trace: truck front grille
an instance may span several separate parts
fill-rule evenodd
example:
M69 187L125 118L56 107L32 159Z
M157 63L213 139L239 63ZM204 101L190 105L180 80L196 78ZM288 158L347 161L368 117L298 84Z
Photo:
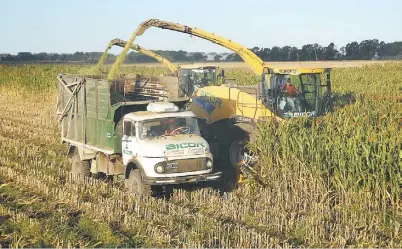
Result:
M169 174L170 173L180 173L198 171L202 170L206 170L206 158L197 158L193 159L189 159L175 160L169 161L166 163L165 161L165 173Z

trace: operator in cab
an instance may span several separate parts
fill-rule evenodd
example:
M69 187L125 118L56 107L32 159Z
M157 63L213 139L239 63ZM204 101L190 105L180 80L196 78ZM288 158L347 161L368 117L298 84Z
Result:
M201 86L208 86L209 84L209 80L210 82L209 76L207 71L206 70L203 74L203 79L201 81Z
M169 119L168 119L164 122L165 124L165 128L164 135L173 135L177 134L177 130L178 126L175 121L175 119L171 118Z
M172 118L168 118L164 123L165 123L165 130L164 135L172 135L187 134L190 132L190 128L183 124L183 119Z
M291 80L289 77L284 84L279 87L280 92L281 92L283 97L282 97L280 102L279 107L283 111L287 103L288 104L292 110L292 112L298 111L297 110L295 104L295 97L302 93L292 84L291 85Z

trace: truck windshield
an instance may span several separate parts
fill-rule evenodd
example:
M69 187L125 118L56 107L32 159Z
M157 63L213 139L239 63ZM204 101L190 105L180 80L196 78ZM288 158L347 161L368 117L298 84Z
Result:
M140 139L148 139L155 138L161 136L172 136L184 134L200 135L199 127L198 126L197 119L193 117L169 117L165 118L161 118L143 121L139 125L139 131Z

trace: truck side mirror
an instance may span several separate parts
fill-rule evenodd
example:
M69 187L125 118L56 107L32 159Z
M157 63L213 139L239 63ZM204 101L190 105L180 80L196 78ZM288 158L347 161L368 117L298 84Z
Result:
M131 136L132 127L135 127L133 126L131 121L124 121L123 124L123 135L127 136Z

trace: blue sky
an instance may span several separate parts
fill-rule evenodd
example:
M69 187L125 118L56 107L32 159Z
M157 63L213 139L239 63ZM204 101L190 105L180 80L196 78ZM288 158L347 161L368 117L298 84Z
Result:
M249 0L245 1L235 0L204 0L200 1L188 0L171 0L167 1L157 0L39 0L1 0L0 5L0 53L35 52L64 52L69 53L79 51L103 51L110 40L114 38L128 39L135 30L138 24L149 18L155 18L176 22L215 33L249 47L266 47L290 45L299 47L308 43L317 43L324 45L334 42L339 48L349 42L375 38L387 42L402 41L402 0L341 0L335 1L313 0ZM185 34L155 28L151 28L142 36L138 37L136 43L150 49L179 50L210 52L229 52L225 48ZM111 51L117 53L122 49L116 48Z

